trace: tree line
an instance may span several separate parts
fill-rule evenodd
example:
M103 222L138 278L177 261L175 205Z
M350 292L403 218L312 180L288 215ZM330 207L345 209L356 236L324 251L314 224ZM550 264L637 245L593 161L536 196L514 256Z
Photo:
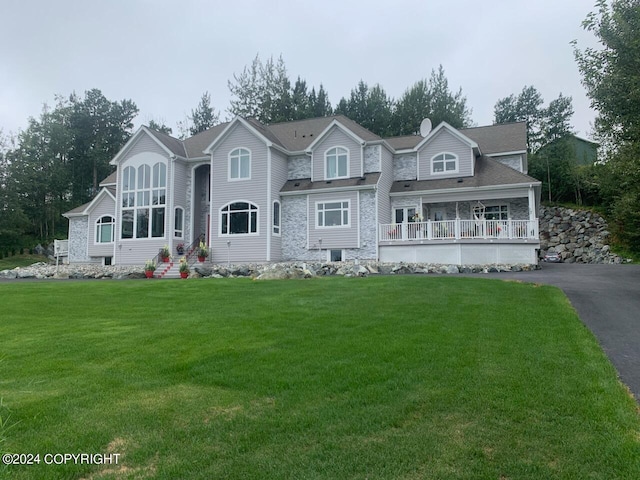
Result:
M573 114L572 99L561 94L547 104L533 85L497 100L494 110L494 123L526 121L528 134L529 174L543 182L543 200L593 205L604 209L613 220L617 239L632 251L640 252L640 92L640 54L639 29L640 7L635 0L615 0L610 4L601 0L582 25L601 42L601 48L580 49L574 42L575 57L593 107L598 113L594 132L602 146L599 163L592 166L578 166L568 140L573 132L571 121ZM98 182L114 169L108 163L131 136L138 109L132 100L110 101L99 90L93 89L81 95L57 96L54 107L45 107L37 120L31 117L27 128L11 138L0 136L0 249L67 236L67 224L60 214L92 199L98 189ZM292 83L282 58L262 60L257 55L250 64L228 81L231 100L226 112L231 116L253 117L266 124L339 114L343 114L380 136L412 135L417 133L422 119L430 118L435 126L444 120L458 129L473 126L472 113L461 88L452 92L442 66L432 70L429 76L410 85L396 101L378 83L370 87L363 79L333 106L323 85L311 86L299 76ZM197 105L183 121L177 123L179 138L195 135L219 123L221 113L214 108L209 93L205 92ZM174 134L163 122L151 120L148 126L166 134Z

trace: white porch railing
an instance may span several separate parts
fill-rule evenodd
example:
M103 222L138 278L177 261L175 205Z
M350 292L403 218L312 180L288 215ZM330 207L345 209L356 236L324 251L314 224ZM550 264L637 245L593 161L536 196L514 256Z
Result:
M482 239L538 239L538 220L458 220L434 221L396 224L380 224L380 241L404 241L437 240Z

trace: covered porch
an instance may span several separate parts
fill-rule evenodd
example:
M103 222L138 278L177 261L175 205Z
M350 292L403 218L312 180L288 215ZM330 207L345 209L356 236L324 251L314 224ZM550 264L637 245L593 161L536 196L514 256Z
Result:
M538 240L538 220L517 220L507 219L493 220L481 219L465 220L458 218L453 220L427 221L418 222L410 221L402 223L384 224L379 225L379 241L392 243L403 242L456 240L471 239L476 240L480 239L487 240L493 239L510 240Z
M391 203L393 223L382 223L378 225L379 257L381 261L407 262L449 263L454 264L517 263L536 264L539 245L539 230L537 214L539 202L539 188L535 185L515 185L476 189L462 189L454 191L424 191L417 195L393 194Z

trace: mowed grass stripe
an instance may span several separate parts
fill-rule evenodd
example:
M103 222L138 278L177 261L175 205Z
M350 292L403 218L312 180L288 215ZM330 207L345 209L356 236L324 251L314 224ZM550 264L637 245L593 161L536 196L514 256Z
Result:
M0 326L0 393L12 426L4 431L2 449L13 452L120 452L120 466L31 466L0 469L13 478L395 478L640 478L640 425L635 403L617 380L615 371L560 291L544 286L468 278L400 276L359 279L321 278L311 280L258 282L247 280L41 282L0 285L3 308Z

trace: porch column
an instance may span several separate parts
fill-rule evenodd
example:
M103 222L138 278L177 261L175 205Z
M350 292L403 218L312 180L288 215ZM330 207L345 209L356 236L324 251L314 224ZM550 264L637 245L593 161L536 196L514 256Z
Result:
M527 230L529 238L538 238L539 234L538 230L536 206L535 203L535 194L533 186L530 186L528 191L529 213L529 217L530 225Z
M532 221L536 219L537 215L535 209L535 195L533 186L530 186L528 191L529 213L529 219Z

